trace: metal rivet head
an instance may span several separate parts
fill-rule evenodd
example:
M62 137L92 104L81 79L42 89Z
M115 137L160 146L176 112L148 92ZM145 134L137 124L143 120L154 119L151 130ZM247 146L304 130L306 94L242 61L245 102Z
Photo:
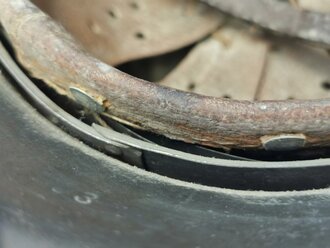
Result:
M261 139L264 149L270 151L287 151L296 150L304 147L305 146L306 136L302 134L280 134L282 135L272 136L265 136L261 137Z
M101 113L105 111L105 110L104 106L99 103L92 97L82 90L78 88L72 87L70 87L70 91L71 93L78 103L90 110L97 113Z

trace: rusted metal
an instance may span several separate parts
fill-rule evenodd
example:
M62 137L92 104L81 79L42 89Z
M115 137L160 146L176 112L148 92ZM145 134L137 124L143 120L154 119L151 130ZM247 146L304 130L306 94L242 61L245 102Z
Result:
M68 0L33 0L39 7L53 18L59 22L78 40L84 45L88 52L105 62L111 65L115 65L136 59L154 56L172 51L191 44L204 37L214 30L221 24L223 19L219 13L205 4L194 0L186 0L182 1L174 0L109 0Z
M263 147L261 138L265 136L274 136L284 134L298 134L306 136L305 146L319 146L330 145L330 99L303 101L237 101L204 96L172 89L132 77L114 68L87 54L67 32L28 0L0 0L1 11L0 20L15 49L17 57L32 76L43 80L63 94L70 95L70 88L75 87L84 92L98 103L104 106L106 113L126 123L164 135L170 138L216 147Z
M202 0L210 5L234 16L257 24L272 31L304 40L328 47L330 46L330 18L326 13L322 13L305 10L305 11L292 5L292 1L262 0L213 0ZM309 0L306 4L310 9L312 5L315 9L319 8ZM299 1L295 1L295 2L299 5Z

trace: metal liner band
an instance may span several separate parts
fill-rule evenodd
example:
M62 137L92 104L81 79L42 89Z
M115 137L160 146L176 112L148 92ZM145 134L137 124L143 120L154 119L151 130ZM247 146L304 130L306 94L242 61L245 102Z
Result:
M61 93L71 96L70 88L78 88L87 94L110 115L123 122L182 141L216 147L263 148L265 143L274 138L296 135L305 138L304 142L298 142L306 146L324 146L329 145L330 137L330 99L299 101L263 101L259 102L228 100L189 93L165 87L130 76L110 66L87 54L63 28L40 10L28 0L0 0L1 11L0 20L16 52L18 59L33 77L41 79Z

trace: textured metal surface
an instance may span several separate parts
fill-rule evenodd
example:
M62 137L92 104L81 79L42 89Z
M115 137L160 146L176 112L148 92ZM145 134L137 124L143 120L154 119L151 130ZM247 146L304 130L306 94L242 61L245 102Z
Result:
M114 116L118 119L144 129L165 135L169 138L216 147L262 147L260 137L267 135L294 134L304 134L306 138L306 146L328 145L330 138L330 100L292 101L267 101L263 102L233 101L187 93L164 87L135 78L123 73L87 54L82 50L68 33L49 18L27 0L20 0L10 1L0 0L2 8L0 19L16 51L18 58L33 77L42 79L61 93L68 94L70 87L76 87L82 90L92 97L100 104L105 104L107 113Z
M110 65L114 65L135 59L162 54L188 45L204 37L214 30L222 21L222 17L214 10L202 3L196 0L156 0L140 0L136 1L128 0L83 0L34 0L38 5L55 19L65 26L87 49L92 54Z
M329 187L330 181L327 172L330 168L329 159L325 159L285 162L272 162L252 161L218 152L211 153L205 149L197 148L193 149L184 143L184 151L179 147L175 150L136 137L127 136L125 130L123 133L96 125L90 126L78 120L57 106L38 89L23 73L0 45L0 61L15 80L13 82L19 86L32 104L52 122L75 137L97 149L117 158L131 165L140 167L165 176L205 185L246 190L258 190L273 191L314 189ZM8 115L13 115L9 110ZM14 105L18 103L11 101Z
M0 75L0 146L0 196L0 247L5 248L32 248L130 247L156 248L167 247L219 247L267 247L327 247L329 243L330 220L329 216L330 202L330 193L328 189L302 192L281 192L277 193L249 192L219 189L189 184L154 175L132 167L110 158L86 146L57 128L45 119L20 96Z
M93 129L92 127L70 115L58 106L43 93L24 73L10 56L1 43L0 44L0 60L6 71L12 76L15 81L29 97L30 100L37 109L52 122L68 132L75 137L99 149L104 147L104 151L122 149L121 153L126 156L130 156L125 149L132 150L136 148L140 150L165 154L181 159L192 161L200 160L200 156L192 155L202 153L197 151L203 150L204 161L208 163L214 163L218 158L223 159L236 160L246 160L246 159L217 151L208 152L208 149L201 147L200 148L193 146L196 151L191 153L179 152L173 149L169 149L164 147L155 145L153 142L138 135L116 121L109 119L114 130L107 130L112 132L109 139L105 138ZM183 147L190 151L194 149L185 143ZM139 141L144 141L139 146L135 143ZM128 136L135 138L128 141ZM208 159L210 158L214 158L213 161ZM133 147L128 146L133 143ZM113 140L115 139L119 142ZM224 160L221 163L226 161Z

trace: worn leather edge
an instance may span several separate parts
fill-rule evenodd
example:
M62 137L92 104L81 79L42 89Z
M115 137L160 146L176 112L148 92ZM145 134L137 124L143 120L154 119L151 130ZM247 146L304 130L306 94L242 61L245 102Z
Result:
M305 146L321 146L328 145L330 140L330 103L329 99L304 101L265 101L261 102L239 101L209 97L181 91L165 87L130 76L110 66L87 54L62 27L41 11L28 0L0 0L1 11L0 20L14 47L19 60L33 77L43 80L63 94L71 96L69 87L77 87L93 98L96 102L103 106L106 112L126 122L147 130L162 134L170 138L215 147L221 147L258 148L262 147L261 138L265 136L274 136L286 134L302 134L306 137Z

